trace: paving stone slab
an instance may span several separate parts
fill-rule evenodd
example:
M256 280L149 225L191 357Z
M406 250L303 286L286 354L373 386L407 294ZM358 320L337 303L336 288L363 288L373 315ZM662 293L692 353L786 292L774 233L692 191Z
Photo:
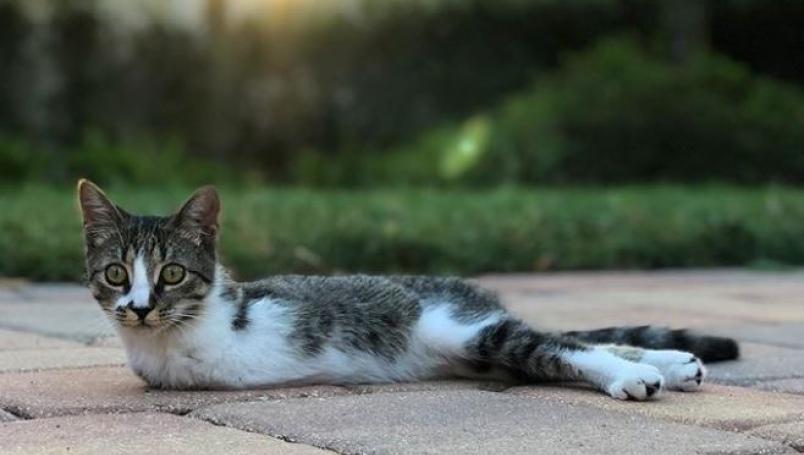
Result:
M54 369L77 368L114 365L122 366L127 362L124 351L118 348L82 347L77 348L63 349L45 349L0 351L0 373L31 371Z
M88 342L100 336L114 336L115 332L111 324L94 301L84 303L39 303L35 304L27 303L20 304L12 303L0 303L0 328L14 329L67 338Z
M752 429L748 434L757 436L783 443L790 446L800 452L804 452L804 421L800 421L781 424L770 425Z
M804 375L804 350L752 343L740 343L741 357L738 361L721 362L708 365L709 377L711 381L725 384L744 385L751 385L761 381L791 378Z
M409 392L256 403L227 403L198 411L190 415L217 423L347 453L432 453L578 454L599 453L634 454L657 453L788 453L793 449L773 442L712 429L694 427L586 407L570 406L555 401L481 391L456 390L432 392Z
M15 302L20 301L22 297L19 293L20 289L28 284L26 280L14 278L0 277L0 303L9 302Z
M714 327L712 331L716 334L733 337L739 340L780 346L784 347L804 349L804 324L800 323L778 323L776 324L749 324L730 327Z
M614 295L603 292L587 292L573 291L562 295L541 296L501 294L503 304L516 315L529 323L541 328L560 330L591 329L611 326L632 325L655 325L679 327L705 328L715 325L732 325L745 324L746 321L737 315L720 314L711 308L722 305L722 301L710 306L711 302L699 302L695 308L683 308L674 303L678 297L676 292L663 299L656 295L647 296L644 292L619 293Z
M302 454L325 454L321 450L308 446L284 442L265 436L207 424L194 419L162 414L138 413L121 415L96 415L72 417L63 417L16 422L0 426L0 452L7 455L68 453L73 454L215 454L244 454L265 453L289 455Z
M13 303L18 302L23 298L16 291L11 289L5 288L0 288L0 303Z
M735 326L756 323L804 323L804 307L799 303L804 292L804 272L767 274L735 271L673 271L667 272L622 272L580 273L485 277L478 280L480 284L498 291L506 305L528 322L555 329L584 329L610 325L633 324L653 324L696 327Z
M757 389L778 392L798 394L804 394L804 377L797 378L787 379L760 382L753 384L752 387ZM801 374L804 374L803 370Z
M0 374L0 408L11 410L16 414L29 418L36 418L77 414L109 412L131 412L156 410L177 413L184 413L203 406L229 401L282 399L296 397L315 397L349 393L343 387L323 386L240 391L168 391L147 389L143 382L126 368L116 367L69 370L52 370L34 373L14 373Z
M736 324L744 322L740 319L697 311L688 311L681 309L645 307L629 307L612 305L607 309L597 305L593 302L584 306L562 302L556 302L557 309L550 308L545 310L531 302L526 302L523 307L512 307L508 305L512 312L526 322L536 327L551 331L588 330L618 326L638 326L647 325L676 328L688 328L706 333L711 327L721 324Z
M652 271L581 271L565 272L489 274L479 277L475 280L501 292L508 291L527 292L573 288L588 289L612 288L650 290L672 287L697 288L755 289L787 290L792 291L799 290L804 280L804 269L768 273L737 269L720 268L722 269L684 269Z
M39 335L34 333L25 332L0 329L0 351L27 349L43 349L66 348L77 348L83 345L77 342ZM2 362L0 362L0 368L2 368Z
M542 296L501 294L505 306L528 322L541 326L559 329L585 329L616 325L635 325L649 324L699 328L792 322L804 323L804 305L799 304L800 296L794 301L770 301L759 304L744 302L706 290L682 289L649 291L581 291L575 290L565 294Z
M464 380L456 379L454 380L428 381L381 384L369 384L347 385L346 388L355 393L392 393L405 392L428 391L469 390L495 391L499 392L510 388L510 384L499 382Z
M13 415L1 409L0 410L0 423L6 422L10 422L18 419Z
M87 287L73 283L36 283L22 286L17 289L17 292L24 302L37 303L95 303L93 298Z
M688 393L678 392L665 392L659 399L646 403L615 400L599 392L578 386L538 386L516 387L509 389L506 393L542 399L566 405L578 405L591 406L605 410L621 412L688 424L704 426L731 431L740 431L763 425L794 420L804 418L804 396L758 391L747 388L706 384L701 391Z
M95 338L88 343L89 346L98 347L109 347L124 348L123 343L121 339L117 336L103 336Z

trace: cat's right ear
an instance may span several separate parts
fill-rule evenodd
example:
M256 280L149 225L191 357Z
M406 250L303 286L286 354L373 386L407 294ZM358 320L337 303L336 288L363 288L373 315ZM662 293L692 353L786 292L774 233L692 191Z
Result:
M174 216L173 220L177 227L181 228L186 235L199 246L204 238L211 239L215 239L218 231L218 218L220 211L220 199L216 189L212 186L208 185L200 188L194 192L178 211Z
M100 188L91 182L85 179L81 179L78 183L78 197L83 217L84 230L87 237L87 241L97 245L117 231L126 214L110 200Z

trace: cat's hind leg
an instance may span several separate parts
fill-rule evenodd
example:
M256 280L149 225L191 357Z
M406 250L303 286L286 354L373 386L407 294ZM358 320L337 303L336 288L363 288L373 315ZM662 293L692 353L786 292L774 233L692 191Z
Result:
M608 347L588 345L570 337L540 332L515 319L505 318L485 326L467 343L465 352L467 358L475 368L487 370L493 368L503 369L528 382L561 381L583 381L591 384L615 398L644 400L658 396L664 386L664 378L658 368L652 365L634 362L613 353Z

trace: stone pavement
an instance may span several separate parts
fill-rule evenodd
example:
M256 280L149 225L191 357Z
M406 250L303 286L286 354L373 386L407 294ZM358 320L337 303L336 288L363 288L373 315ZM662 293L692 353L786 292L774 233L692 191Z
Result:
M177 392L149 390L123 366L125 359L115 334L85 290L75 285L33 285L18 281L0 281L0 453L300 453L615 453L652 454L695 453L742 454L804 452L804 272L770 273L726 270L718 271L583 273L489 276L478 281L499 292L510 309L532 324L553 329L577 329L628 324L652 324L693 327L703 332L733 336L742 341L743 359L710 366L712 382L696 393L667 393L658 401L643 403L615 401L581 386L514 386L498 383L453 380L394 385L328 386L223 392Z

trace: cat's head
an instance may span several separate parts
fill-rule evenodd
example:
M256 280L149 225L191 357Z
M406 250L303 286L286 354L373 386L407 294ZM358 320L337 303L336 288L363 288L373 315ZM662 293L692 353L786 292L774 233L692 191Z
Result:
M220 204L216 190L210 186L199 188L172 216L134 216L113 203L100 188L85 179L78 183L78 196L83 216L87 277L91 292L106 314L121 327L134 330L164 330L193 321L204 309L204 299L211 290L216 270L216 242Z

